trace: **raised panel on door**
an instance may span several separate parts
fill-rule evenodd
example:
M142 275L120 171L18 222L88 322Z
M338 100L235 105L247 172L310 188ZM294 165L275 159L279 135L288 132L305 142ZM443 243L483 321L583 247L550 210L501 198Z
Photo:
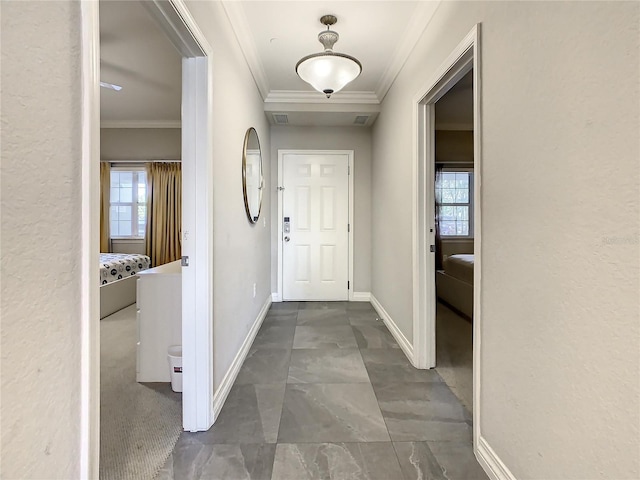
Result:
M348 300L348 198L348 154L288 154L283 157L283 216L290 221L290 233L280 232L283 236L282 268L283 274L283 300Z
M311 229L311 186L296 186L294 202L295 207L293 210L295 220L294 224L297 232L309 232Z
M307 284L311 281L311 246L309 245L299 244L294 246L293 260L295 263L294 268L295 274L293 281L298 284L302 283Z
M320 282L335 282L340 279L336 279L336 257L337 259L336 250L336 245L325 245L320 245Z
M324 232L329 231L334 231L337 229L336 218L337 217L336 210L336 195L337 197L336 187L332 186L321 186L320 201L320 230Z

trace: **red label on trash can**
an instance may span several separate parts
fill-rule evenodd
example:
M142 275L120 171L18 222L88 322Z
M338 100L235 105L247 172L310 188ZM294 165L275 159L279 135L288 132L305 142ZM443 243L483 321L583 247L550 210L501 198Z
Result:
M182 367L173 367L174 373L182 373Z

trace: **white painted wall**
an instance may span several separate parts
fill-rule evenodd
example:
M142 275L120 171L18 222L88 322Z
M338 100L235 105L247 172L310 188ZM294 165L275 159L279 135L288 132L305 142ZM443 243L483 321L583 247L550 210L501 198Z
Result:
M271 208L272 222L271 253L273 261L272 266L271 281L274 293L277 289L277 238L278 232L277 211L278 149L354 150L354 220L353 224L354 244L354 280L353 291L358 292L370 292L371 282L371 129L359 127L313 127L271 126L271 191L272 203Z
M2 446L1 478L78 478L80 455L80 274L77 253L80 249L81 209L80 200L81 128L80 47L80 6L78 2L1 2L2 39L2 301L2 401L1 408ZM244 211L241 181L241 152L245 130L251 125L257 129L269 164L269 129L258 92L220 4L195 2L188 4L214 49L213 92L215 119L212 128L213 141L215 261L214 354L215 362L214 385L218 386L265 301L270 297L270 261L269 197L264 198L266 225L249 226ZM257 298L252 297L253 282L257 283Z
M139 254L144 255L146 254L145 243L145 239L111 239L111 251L114 253L118 253Z
M214 183L213 201L214 259L214 389L218 388L265 302L271 295L270 271L271 267L270 198L264 194L262 211L258 224L250 225L245 214L242 185L242 152L245 133L249 127L255 127L259 136L265 167L269 165L270 140L268 123L263 111L263 102L220 2L188 1L187 5L213 49L213 101L214 123L211 130L213 150L212 155ZM265 184L270 183L269 168L264 168ZM253 298L253 282L257 285L257 296Z
M181 128L101 128L100 135L101 160L113 161L122 160L159 160L163 159L174 160L181 159Z
M474 244L473 240L461 239L449 240L451 239L442 239L442 250L443 258L456 254L474 254Z
M480 425L483 437L516 478L595 479L635 479L640 477L639 252L640 202L639 96L640 4L615 2L443 2L385 99L373 133L373 292L407 337L411 339L412 297L411 257L412 99L475 23L482 22L483 265L481 398Z
M435 138L435 148L436 162L450 164L473 164L473 149L474 145L473 138L473 131L461 131L437 130ZM438 115L436 111L436 120ZM473 102L473 98L469 101Z
M80 3L72 1L51 2L1 2L1 80L2 84L1 133L1 196L2 208L1 231L1 386L0 429L2 433L0 477L25 479L48 478L80 478L80 290L81 207L80 200L81 149L80 30Z

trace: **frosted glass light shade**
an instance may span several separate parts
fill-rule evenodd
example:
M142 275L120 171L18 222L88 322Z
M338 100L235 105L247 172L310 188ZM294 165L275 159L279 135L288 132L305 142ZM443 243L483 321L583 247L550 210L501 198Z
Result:
M325 93L328 97L332 94L339 91L345 86L359 76L362 70L360 62L351 56L334 52L326 51L321 53L310 55L300 60L296 66L296 71L300 78L311 85L315 89L320 92Z

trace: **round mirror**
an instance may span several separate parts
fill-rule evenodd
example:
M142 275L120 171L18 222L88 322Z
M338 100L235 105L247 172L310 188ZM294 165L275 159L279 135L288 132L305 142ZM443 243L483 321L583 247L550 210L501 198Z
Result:
M255 129L252 127L247 130L244 140L242 172L243 172L243 191L246 214L250 222L254 225L258 220L260 213L262 201L262 190L263 186L262 163L260 145L257 133Z

